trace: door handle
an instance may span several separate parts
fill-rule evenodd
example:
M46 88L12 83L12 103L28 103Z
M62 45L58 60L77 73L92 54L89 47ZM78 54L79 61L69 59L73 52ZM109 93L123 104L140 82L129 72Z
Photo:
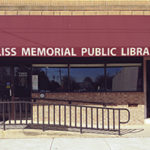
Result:
M11 89L9 90L10 96L12 96L12 92Z

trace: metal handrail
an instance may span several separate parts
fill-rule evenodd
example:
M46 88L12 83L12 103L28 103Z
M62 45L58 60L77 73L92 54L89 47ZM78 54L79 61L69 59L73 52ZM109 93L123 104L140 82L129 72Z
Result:
M20 99L24 101L29 101L30 102L31 101L36 102L38 100L52 101L57 102L55 101L60 102L67 102L69 104L76 103L80 103L78 102L83 103L96 105L94 104L98 105L102 105L104 106L111 105L117 105L115 103L109 102L110 103L102 102L97 102L85 100L80 100L72 99L74 100L68 99L64 99L50 98L41 98L37 97L33 98L29 97L26 98L22 97L23 98L20 97L16 98L15 96L15 101L20 100ZM4 100L5 102L5 97Z
M8 125L28 125L32 124L37 125L42 125L43 131L45 130L45 126L48 125L49 127L56 126L56 127L60 126L66 128L75 128L80 129L81 134L83 129L103 130L106 131L117 131L119 135L121 135L120 130L120 125L128 123L130 119L130 113L128 109L124 108L113 108L86 106L82 105L60 104L40 103L36 102L26 101L8 101L6 102L0 102L0 107L2 111L1 114L2 114L3 122L3 129L6 130L5 126ZM121 121L121 115L122 111L127 112L127 120L125 121Z

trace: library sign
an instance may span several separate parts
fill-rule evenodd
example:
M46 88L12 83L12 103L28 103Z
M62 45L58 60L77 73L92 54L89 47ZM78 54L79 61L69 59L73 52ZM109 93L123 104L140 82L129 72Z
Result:
M53 47L46 47L48 48L42 47L23 47L19 48L13 47L1 47L0 50L0 57L109 57L128 56L150 56L150 47L105 47L107 48L102 47L98 47L90 48L86 47L78 48L73 48Z

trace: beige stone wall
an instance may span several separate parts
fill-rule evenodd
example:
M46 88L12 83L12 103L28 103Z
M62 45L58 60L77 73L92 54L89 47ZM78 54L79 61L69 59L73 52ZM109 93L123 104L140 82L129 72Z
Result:
M60 11L58 10L68 11L66 10L75 11L80 11L82 10L87 11L91 10L95 11L102 10L102 11L109 10L113 11L116 10L128 11L133 10L140 10L138 11L145 10L150 10L150 1L148 0L142 0L144 1L138 0L0 0L1 11L2 10L52 10L50 11L55 10Z
M0 11L0 15L55 15L53 16L58 15L70 15L68 16L75 15L150 15L150 11Z
M150 13L150 1L148 0L142 0L144 1L138 0L91 0L66 0L68 1L62 0L0 0L0 15L149 15Z
M82 109L79 106L79 104L74 106L72 106L66 105L68 106L62 105L60 106L56 104L54 107L54 105L49 105L51 106L45 105L44 108L44 124L58 125L65 126L79 127L82 125L82 127L86 127L91 128L91 127L96 128L103 128L108 129L108 126L111 130L115 126L116 130L118 127L118 112L116 109L114 112L115 119L113 123L113 110L109 108L109 112L108 111L107 109L104 109L103 112L104 115L102 117L102 109L99 109L100 105L93 108L88 107L86 111L86 107L83 106ZM34 123L36 123L39 121L40 124L43 124L43 107L41 104L39 107L39 116L37 116L37 105L34 105L33 108L33 115ZM126 114L128 113L125 111L121 111L121 121L126 121L127 119ZM80 119L81 115L82 115L82 124ZM48 115L48 108L49 110L49 116ZM109 120L108 117L108 113L109 113ZM87 121L86 118L86 113L87 115ZM97 115L98 113L98 117L97 119ZM49 122L48 120L48 116L49 118ZM109 123L108 124L108 119L109 121ZM54 116L55 113L55 118ZM54 109L55 106L55 110Z
M53 101L37 100L37 102L47 102L50 104L68 104L68 102L59 101L60 100L67 100L71 101L71 104L79 106L91 106L91 105L95 107L115 108L125 108L129 109L131 116L130 123L129 121L128 125L136 125L143 124L144 122L144 103L145 105L144 93L142 92L112 92L107 93L48 93L46 94L46 98L54 99L53 100ZM127 112L123 111L122 110L121 117L122 121L123 121L127 120ZM34 117L35 122L37 118L36 112L37 114L36 107L34 107L34 108ZM33 92L32 97L40 97L38 93L34 93ZM42 122L42 110L40 110L40 119ZM90 103L87 102L96 102L100 104L95 104L93 105ZM45 115L46 119L45 121L47 120L48 114L47 112ZM105 118L105 123L107 123L107 118ZM96 118L95 116L94 122L96 122ZM111 117L112 113L112 111L110 114ZM81 101L79 102L74 102L76 101ZM112 118L110 122L112 123ZM57 101L54 101L56 99ZM104 114L107 115L107 114L108 113Z

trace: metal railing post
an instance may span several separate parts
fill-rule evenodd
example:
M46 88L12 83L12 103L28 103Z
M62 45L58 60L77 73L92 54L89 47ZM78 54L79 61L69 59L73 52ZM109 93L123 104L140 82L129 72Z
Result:
M79 105L81 106L68 104L69 105L60 104L56 104L42 103L22 101L4 102L5 101L1 102L0 101L1 115L3 122L2 127L4 131L6 129L6 125L27 125L31 124L35 125L35 124L39 125L40 124L43 131L45 131L47 123L47 115L48 117L48 125L51 125L55 127L60 126L64 128L75 128L79 130L80 130L81 135L83 133L83 129L101 130L108 131L114 131L120 135L121 135L121 125L124 124L128 123L130 119L130 113L128 109L124 108L107 108L101 107L87 106ZM14 122L10 123L11 109L11 105L14 105ZM31 109L31 122L32 123L28 122L28 105L30 105ZM126 121L121 119L122 115L122 111L123 112L124 112L127 117ZM23 109L22 108L25 104L25 114L22 113ZM33 107L37 106L37 112L32 112L34 111ZM20 115L20 121L18 122L17 120ZM8 122L6 122L7 118L7 112L8 114ZM37 123L34 117L34 114L36 118L37 116ZM19 110L15 109L19 107ZM23 119L24 117L25 121L24 123ZM48 109L47 111L47 107L48 105ZM49 107L52 106L52 108ZM61 107L64 106L64 108ZM49 110L51 109L52 111ZM41 116L40 114L41 111Z
M80 106L80 132L82 135L82 106Z
M44 123L44 118L45 120L44 115L44 103L43 105L43 123L42 127L43 131L45 130Z
M5 103L3 103L3 130L5 130Z
M118 134L121 135L120 130L120 108L118 111Z

